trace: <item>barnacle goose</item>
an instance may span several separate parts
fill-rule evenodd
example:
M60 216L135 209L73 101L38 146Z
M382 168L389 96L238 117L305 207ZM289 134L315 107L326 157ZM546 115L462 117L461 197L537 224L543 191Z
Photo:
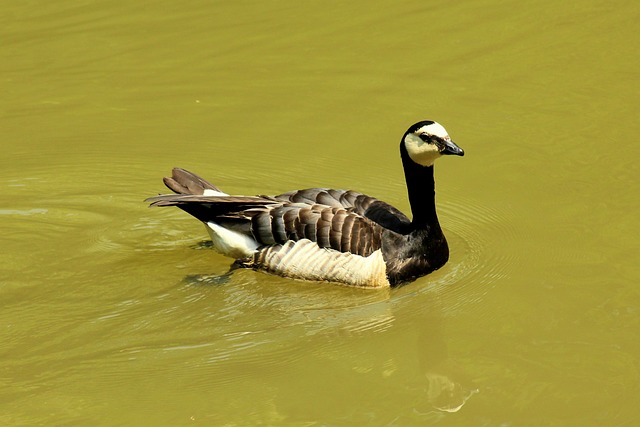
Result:
M171 177L164 177L164 184L176 194L161 195L147 199L154 206L176 206L203 222L210 235L213 248L222 254L236 259L233 267L249 267L292 278L335 282L358 287L388 287L406 283L442 267L448 261L449 249L437 217L435 203L434 161L442 155L464 155L464 151L452 141L444 127L434 121L421 121L411 126L402 137L400 151L412 214L412 220L391 205L356 191L314 188L293 191L274 196L236 196L227 194L195 174L180 168L174 168Z

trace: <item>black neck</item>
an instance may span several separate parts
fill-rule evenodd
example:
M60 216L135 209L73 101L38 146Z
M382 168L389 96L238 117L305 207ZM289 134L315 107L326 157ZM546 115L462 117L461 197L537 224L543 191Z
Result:
M435 203L435 191L434 170L433 166L422 166L414 162L410 159L404 144L405 143L401 143L401 156L403 164L409 200L413 216L412 221L412 226L416 229L424 229L434 225L438 225Z

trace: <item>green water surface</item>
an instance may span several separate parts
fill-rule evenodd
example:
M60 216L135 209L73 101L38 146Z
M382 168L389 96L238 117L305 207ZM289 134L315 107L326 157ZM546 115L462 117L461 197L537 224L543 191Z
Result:
M1 426L425 426L633 426L640 418L639 118L639 2L493 0L342 2L154 1L5 2L0 19L0 420ZM177 209L148 209L142 199L164 191L161 179L176 165L196 171L231 194L272 194L315 186L358 190L384 200L410 213L398 151L399 138L410 124L427 118L442 123L467 155L439 160L436 169L439 216L452 250L446 267L399 290L365 291L323 283L300 282L249 271L238 271L227 284L215 284L207 278L226 271L230 261L210 250L204 227Z

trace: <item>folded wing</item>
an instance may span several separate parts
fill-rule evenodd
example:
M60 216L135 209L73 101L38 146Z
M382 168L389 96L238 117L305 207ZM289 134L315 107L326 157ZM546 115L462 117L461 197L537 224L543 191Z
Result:
M260 245L282 244L290 240L295 241L307 239L317 243L319 247L366 256L380 248L380 241L383 229L380 225L362 216L350 209L340 207L317 204L310 205L285 201L279 201L274 198L241 196L209 196L182 194L156 196L149 199L151 206L176 206L204 222L214 222L225 228L253 237Z

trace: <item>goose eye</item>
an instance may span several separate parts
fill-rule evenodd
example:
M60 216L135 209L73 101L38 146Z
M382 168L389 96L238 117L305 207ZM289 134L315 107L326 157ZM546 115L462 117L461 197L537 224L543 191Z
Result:
M422 133L424 134L420 134L419 136L423 141L427 142L431 142L431 135L430 135L426 133Z

